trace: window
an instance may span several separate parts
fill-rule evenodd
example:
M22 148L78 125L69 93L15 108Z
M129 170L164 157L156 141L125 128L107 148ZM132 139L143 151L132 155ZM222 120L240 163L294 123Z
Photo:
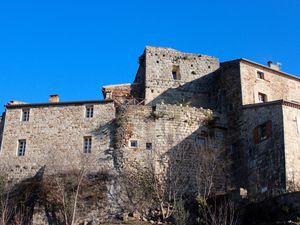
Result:
M129 145L131 148L138 148L138 141L136 140L130 140Z
M272 131L272 122L270 121L268 121L264 123L255 127L253 131L253 135L254 143L256 144L265 140L271 137Z
M83 148L84 153L91 153L92 143L92 137L90 136L86 136L88 137L84 137L84 150Z
M234 107L234 105L235 104L231 103L227 106L229 112L233 111Z
M29 117L30 111L29 109L23 109L22 112L22 121L29 121Z
M20 156L24 156L25 155L26 145L26 140L19 140L18 143L18 150L17 155Z
M267 102L267 95L262 93L258 93L258 102L261 103Z
M86 106L86 118L93 118L93 114L94 108L93 106Z
M172 76L173 80L180 80L179 66L173 66L172 72Z
M195 138L196 146L199 147L204 147L205 145L205 138L200 136L198 136Z
M146 143L146 150L152 150L152 143Z
M257 78L261 79L265 79L265 75L264 72L260 71L257 71Z

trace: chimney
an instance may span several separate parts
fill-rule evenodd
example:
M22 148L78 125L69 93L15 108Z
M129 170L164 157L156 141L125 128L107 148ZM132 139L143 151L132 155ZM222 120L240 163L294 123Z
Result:
M275 70L280 71L280 63L275 64L271 61L268 61L268 65L270 68Z
M52 94L54 95L50 95L49 100L50 104L51 103L59 102L59 95L57 94Z

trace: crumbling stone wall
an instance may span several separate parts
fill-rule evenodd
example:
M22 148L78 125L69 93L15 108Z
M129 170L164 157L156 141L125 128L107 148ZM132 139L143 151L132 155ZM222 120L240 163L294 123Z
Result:
M276 191L285 190L286 185L285 172L284 138L283 115L281 102L279 100L278 102L268 103L261 105L250 105L244 108L243 113L243 122L241 126L241 142L243 155L239 156L246 159L245 162L247 178L247 189L253 194L257 194L272 191L272 190ZM255 133L256 127L269 121L271 122L271 131L270 136L261 140L256 140Z
M154 107L148 106L129 106L119 109L116 119L117 126L116 137L116 149L119 160L118 164L120 168L125 164L135 161L147 165L151 163L163 162L164 169L170 168L180 160L180 166L184 165L182 169L185 178L190 177L190 182L195 182L194 177L197 176L195 165L196 166L198 157L201 157L201 148L219 149L223 147L224 135L224 130L210 127L208 124L211 119L211 111L199 108L185 107L173 105L158 104ZM131 141L137 141L137 147L131 147ZM190 192L196 186L191 185ZM148 147L151 143L151 148Z
M4 133L1 151L1 166L4 171L9 171L9 176L16 179L21 179L35 174L42 166L46 165L47 171L56 170L67 170L84 166L90 166L95 171L102 169L112 170L113 166L113 162L111 150L112 132L113 127L112 122L115 116L115 110L113 102L106 102L102 103L94 103L94 114L93 118L85 118L86 106L84 103L80 104L56 104L26 107L26 105L21 105L7 108L5 119ZM83 144L85 136L92 136L92 146L91 153L87 154L83 153ZM22 139L26 139L26 151L24 156L17 156L18 140ZM21 121L22 110L24 107L29 108L30 112L29 121Z
M116 85L104 86L102 89L103 94L105 99L107 100L110 99L114 100L116 104L120 105L121 104L126 104L132 100L133 99L137 100L137 102L142 102L143 98L141 97L140 90L141 89L140 84L136 83L132 84L124 84Z
M293 191L300 189L300 128L300 105L286 102L283 105L283 118L284 118L283 122L284 126L285 160L285 165L287 185L287 189Z
M207 106L208 93L207 92L212 84L214 79L213 78L212 73L219 68L219 64L218 59L210 56L184 53L168 48L163 48L151 47L147 46L143 57L145 61L145 96L146 104L154 105L162 102L175 104L181 102L197 101L205 100L202 104L203 107ZM202 105L198 102L197 107Z
M241 71L241 81L242 89L241 89L243 105L249 104L258 103L258 94L259 92L267 95L267 101L271 101L278 100L282 99L290 101L300 102L300 82L299 78L288 77L281 73L277 71L269 69L265 67L260 66L241 61L240 65ZM257 78L257 71L261 71L264 73L265 79L261 79Z

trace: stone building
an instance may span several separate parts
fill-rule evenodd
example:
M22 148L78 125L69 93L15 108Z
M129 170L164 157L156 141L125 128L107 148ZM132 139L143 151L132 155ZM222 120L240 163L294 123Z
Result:
M109 85L102 88L104 100L76 102L60 102L57 95L51 96L49 103L30 103L12 102L6 105L6 110L1 120L0 130L1 144L0 162L2 169L9 172L10 177L18 179L34 175L40 168L50 162L56 162L56 167L66 171L71 166L82 164L82 159L87 155L92 155L93 161L91 168L95 170L104 169L118 171L122 164L132 160L146 161L155 153L164 154L170 166L173 152L185 151L194 146L211 149L226 148L234 159L232 182L236 187L243 187L254 193L290 190L300 181L300 113L300 78L281 72L279 66L270 62L265 66L245 59L241 59L220 63L217 58L204 55L184 53L169 48L147 47L139 60L139 67L133 84ZM191 168L188 172L191 177L194 172L190 163ZM213 120L208 128L207 119Z

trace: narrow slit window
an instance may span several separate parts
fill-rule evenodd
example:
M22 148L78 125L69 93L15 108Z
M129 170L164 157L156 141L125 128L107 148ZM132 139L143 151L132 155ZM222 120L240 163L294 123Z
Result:
M179 71L179 66L173 66L172 72L172 76L173 80L180 80L181 79Z
M83 148L84 152L85 153L91 153L92 145L92 137L90 136L86 136L88 137L84 137L84 150Z
M20 156L24 156L25 155L26 147L26 140L19 140L18 143L18 150L17 155Z
M94 106L86 106L86 118L93 118L94 112Z

